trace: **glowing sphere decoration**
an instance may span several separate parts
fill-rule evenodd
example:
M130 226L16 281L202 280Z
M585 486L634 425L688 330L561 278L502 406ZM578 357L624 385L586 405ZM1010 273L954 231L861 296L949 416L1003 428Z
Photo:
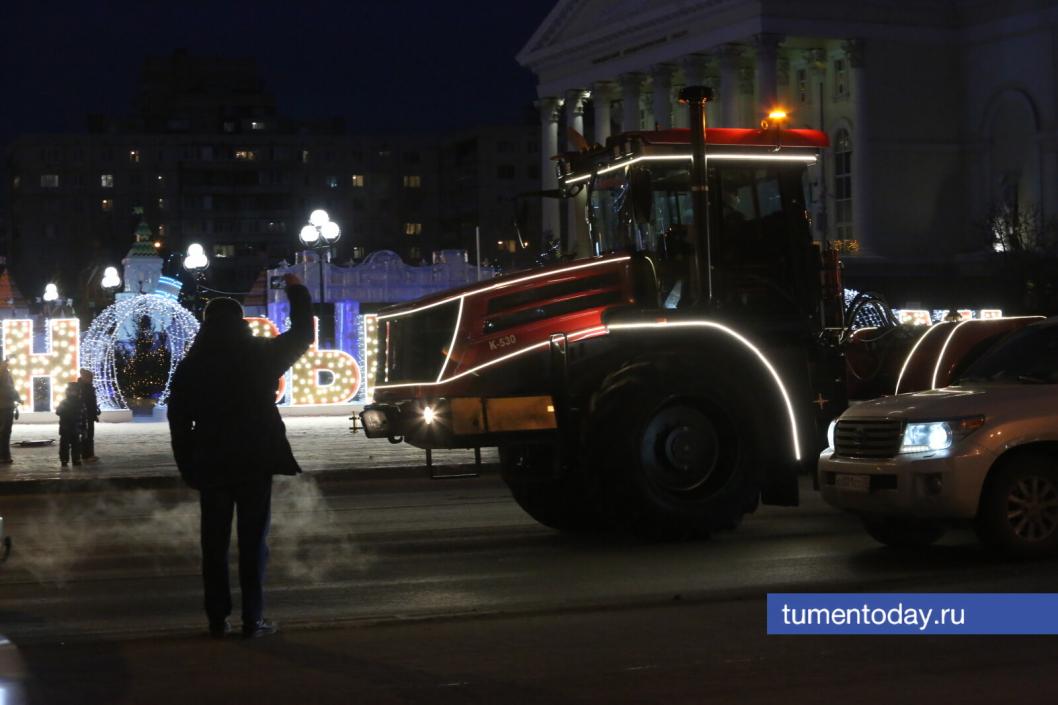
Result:
M81 342L81 358L83 367L93 372L98 400L102 409L128 409L124 393L118 381L117 353L120 345L129 345L135 341L142 321L147 318L154 330L162 334L168 354L168 375L156 403L163 404L167 401L172 373L183 358L198 332L199 324L193 315L172 298L155 294L144 294L122 300L104 309L92 323Z

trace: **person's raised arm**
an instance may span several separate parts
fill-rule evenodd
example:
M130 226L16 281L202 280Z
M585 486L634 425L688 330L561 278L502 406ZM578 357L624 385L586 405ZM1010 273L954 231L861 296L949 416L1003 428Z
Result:
M298 360L307 350L314 338L314 334L311 298L309 292L296 275L288 274L283 276L286 284L285 290L290 306L290 315L291 325L289 329L269 342L273 356L274 373L276 377L280 376Z

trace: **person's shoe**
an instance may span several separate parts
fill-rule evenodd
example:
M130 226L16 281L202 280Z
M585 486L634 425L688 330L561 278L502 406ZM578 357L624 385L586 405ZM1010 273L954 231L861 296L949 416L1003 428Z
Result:
M61 467L63 468L67 468L68 466L68 462L66 461L61 461Z
M278 631L278 625L270 620L260 619L254 623L248 624L244 624L242 628L243 637L248 639L257 638L274 634Z
M80 460L76 460L71 463L75 466L81 466L82 464L82 462Z
M233 631L231 624L227 619L220 622L211 622L209 626L209 634L211 638L218 639L224 638Z

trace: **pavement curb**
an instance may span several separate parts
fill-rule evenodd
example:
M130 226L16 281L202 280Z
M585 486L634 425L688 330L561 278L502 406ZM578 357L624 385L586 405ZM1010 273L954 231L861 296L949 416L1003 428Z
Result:
M146 489L163 490L188 489L174 469L173 474L111 477L79 477L6 480L0 478L0 495L8 495L83 492L97 492L109 490ZM319 482L404 480L424 480L431 479L425 465L384 467L331 469L303 472L304 476L310 477ZM498 474L500 465L496 463L483 463L479 470L482 477ZM453 467L462 469L473 466L459 465ZM77 470L72 472L82 473L91 471ZM444 482L445 477L436 479Z

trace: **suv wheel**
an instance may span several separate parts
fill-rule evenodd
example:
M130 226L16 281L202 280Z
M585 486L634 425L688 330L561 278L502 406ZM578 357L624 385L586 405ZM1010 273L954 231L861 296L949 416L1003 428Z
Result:
M1032 558L1053 554L1058 548L1058 459L1048 455L1035 453L1016 456L1006 461L990 475L982 495L975 527L980 537L984 542L1005 552L1020 557Z

